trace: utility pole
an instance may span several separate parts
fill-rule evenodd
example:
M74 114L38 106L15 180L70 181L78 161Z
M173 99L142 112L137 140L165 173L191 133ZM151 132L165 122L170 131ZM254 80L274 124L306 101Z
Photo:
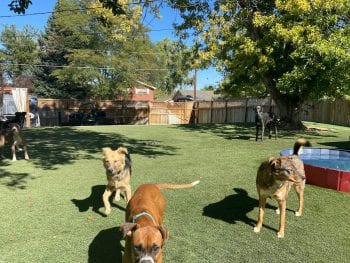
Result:
M0 118L3 114L3 110L2 112L3 108L3 72L0 68Z
M194 71L193 87L194 89L194 101L196 101L197 86L197 68L195 68Z

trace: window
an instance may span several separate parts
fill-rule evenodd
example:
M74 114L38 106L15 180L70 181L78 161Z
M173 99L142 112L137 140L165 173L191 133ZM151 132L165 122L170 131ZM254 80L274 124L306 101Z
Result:
M135 94L149 94L149 89L147 88L135 88Z

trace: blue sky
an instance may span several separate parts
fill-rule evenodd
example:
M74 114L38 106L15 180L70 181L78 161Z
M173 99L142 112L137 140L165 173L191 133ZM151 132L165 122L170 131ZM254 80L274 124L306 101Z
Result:
M10 0L0 0L0 30L2 30L6 24L15 24L20 29L25 25L30 25L39 30L43 30L50 15L48 12L52 11L57 0L32 0L33 4L26 11L26 16L17 15L9 10L8 4L12 1ZM172 24L180 20L180 17L176 10L173 10L169 8L162 8L160 12L162 19L154 19L151 15L147 15L142 22L154 31L149 32L152 41L158 41L167 37L171 39L175 39L172 28ZM200 89L208 85L217 85L221 79L221 75L211 68L212 69L202 70L198 71L197 80L197 88ZM29 15L35 13L44 13L46 14L34 15Z

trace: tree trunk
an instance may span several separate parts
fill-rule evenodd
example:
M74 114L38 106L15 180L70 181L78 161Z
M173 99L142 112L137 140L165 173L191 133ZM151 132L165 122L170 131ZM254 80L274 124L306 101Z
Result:
M276 88L276 84L274 80L265 76L263 77L263 81L272 98L275 102L279 111L279 117L281 121L281 126L285 129L299 130L305 128L301 120L301 107L303 103L303 97L299 94L283 94Z
M282 128L296 130L304 129L305 128L301 120L301 103L297 100L294 99L296 98L292 95L284 95L282 98L278 96L274 97L272 94L272 97L274 100L276 104L280 114L281 124Z

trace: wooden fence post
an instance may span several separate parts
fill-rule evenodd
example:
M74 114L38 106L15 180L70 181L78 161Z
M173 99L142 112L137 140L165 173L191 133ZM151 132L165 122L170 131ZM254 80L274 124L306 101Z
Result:
M248 112L248 104L249 98L246 98L245 105L245 109L244 122L244 126L248 125L247 124Z
M31 121L30 118L30 112L29 103L29 99L28 88L26 94L25 111L26 113L25 118L26 122L25 127L30 128Z
M224 123L227 123L227 116L228 106L228 102L226 98L225 100L225 116Z
M213 101L212 99L210 106L210 124L212 124L213 114Z

